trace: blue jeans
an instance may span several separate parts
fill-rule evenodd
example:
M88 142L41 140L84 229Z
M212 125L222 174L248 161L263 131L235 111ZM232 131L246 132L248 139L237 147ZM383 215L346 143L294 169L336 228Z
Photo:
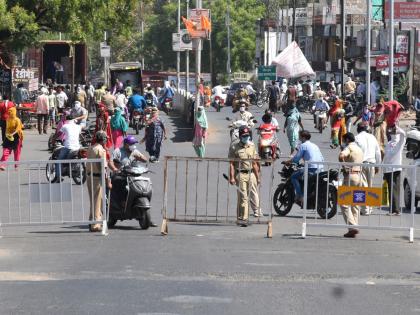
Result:
M71 151L70 149L63 147L60 151L57 159L60 160L66 160L69 155ZM56 175L55 177L57 180L60 179L61 173L61 163L56 163L55 165Z
M296 198L297 199L303 198L303 193L302 188L299 181L303 178L304 174L304 168L301 168L293 173L291 177L291 179L293 186L295 190ZM317 169L315 168L309 168L308 171L308 175L312 175L312 174L316 173Z

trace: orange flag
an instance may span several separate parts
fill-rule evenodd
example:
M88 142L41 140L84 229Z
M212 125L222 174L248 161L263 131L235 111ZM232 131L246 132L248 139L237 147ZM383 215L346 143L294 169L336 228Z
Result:
M194 23L187 19L183 17L182 16L182 20L187 29L187 30L190 35L194 35L192 34L195 33L196 29L194 28L196 28L194 24Z
M211 22L206 16L201 16L201 23L202 29L208 32L211 32L211 27L212 29Z

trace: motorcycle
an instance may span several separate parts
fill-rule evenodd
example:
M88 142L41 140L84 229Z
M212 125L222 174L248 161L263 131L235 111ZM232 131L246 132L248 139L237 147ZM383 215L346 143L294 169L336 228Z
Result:
M230 130L231 146L239 142L239 131L240 127L245 126L250 127L248 122L244 120L235 120L237 121L233 121L229 126ZM230 121L232 120L228 117L226 117L226 120ZM256 119L252 121L255 123L257 123ZM251 133L251 137L252 139L252 135Z
M85 183L86 179L86 165L82 161L77 163L71 163L67 164L65 163L61 164L61 178L66 177L71 177L76 185L81 185ZM50 183L59 181L60 179L56 177L56 164L52 163L46 164L46 177ZM87 160L87 148L82 148L78 150L71 152L67 159L76 160ZM58 160L59 153L64 147L58 140L51 156L48 160Z
M83 129L79 137L80 145L81 143L82 147L87 147L91 145L95 130L95 126L94 124L90 124L87 128ZM63 141L56 139L57 137L57 129L56 131L51 133L48 140L48 149L51 153L52 152L56 149L57 145L63 145Z
M118 220L122 221L135 219L139 221L139 224L142 229L148 229L151 225L151 220L150 213L152 193L152 183L150 178L144 176L150 171L146 167L140 166L125 166L120 172L115 174L111 177L112 187L110 193L108 226L111 228L115 226ZM118 165L118 160L114 162Z
M265 95L263 91L259 90L254 93L255 94L250 95L250 98L251 104L260 108L267 102L267 95Z
M303 95L305 96L300 96L297 101L297 107L300 112L309 112L313 105L313 101L309 95Z
M265 165L268 166L272 163L267 160L273 160L277 158L280 154L278 145L278 141L276 135L276 128L272 124L268 124L264 123L258 128L260 136L258 146L259 154L262 159L266 160Z
M223 99L219 96L215 96L214 99L213 104L212 104L214 108L215 108L217 112L220 112L221 110L221 108L224 104Z
M168 115L171 110L172 112L173 104L173 99L168 97L167 97L163 100L162 104L162 108L164 112Z
M131 121L131 124L136 133L136 135L138 135L140 130L144 127L143 115L144 114L137 110L133 110Z
M326 218L330 219L336 215L337 211L337 191L339 170L332 169L331 170L309 175L308 182L308 187L312 187L307 191L307 209L316 209L317 212L322 219ZM295 200L295 191L291 179L292 174L300 168L297 164L293 164L289 165L284 165L283 169L279 173L283 181L278 186L273 197L273 205L276 212L279 216L285 216L290 212ZM300 181L301 188L304 186L303 177Z
M327 128L326 127L327 113L327 111L323 110L316 110L314 113L314 120L316 128L319 132L321 134L323 133L323 129Z

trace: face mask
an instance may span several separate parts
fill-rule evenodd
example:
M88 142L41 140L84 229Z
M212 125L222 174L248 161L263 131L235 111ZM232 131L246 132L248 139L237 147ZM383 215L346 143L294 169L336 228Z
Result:
M239 111L240 109L240 112L245 112L245 107L240 107Z
M247 144L249 142L250 138L250 136L242 136L240 139L240 140L243 144Z
M136 145L131 145L130 144L129 149L132 153L135 149L136 151Z
M75 103L74 107L76 110L80 109L81 105L80 103Z

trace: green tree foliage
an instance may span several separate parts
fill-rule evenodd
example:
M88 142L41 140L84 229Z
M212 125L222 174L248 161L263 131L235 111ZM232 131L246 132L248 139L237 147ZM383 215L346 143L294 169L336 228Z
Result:
M138 1L134 0L119 1L117 0L35 0L0 0L0 19L2 22L0 28L0 43L3 48L8 48L11 50L16 50L36 43L40 34L54 32L63 32L70 38L75 40L96 39L100 38L105 30L109 30L113 33L117 34L130 32L135 18L134 10Z

